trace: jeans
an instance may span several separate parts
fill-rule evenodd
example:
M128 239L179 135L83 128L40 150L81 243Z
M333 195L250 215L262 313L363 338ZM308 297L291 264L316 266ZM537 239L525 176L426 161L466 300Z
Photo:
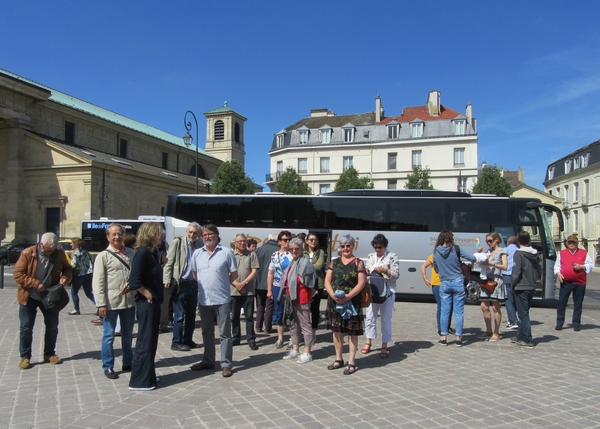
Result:
M519 327L517 335L517 339L527 343L532 342L531 325L529 315L529 311L535 290L517 290L515 293L515 301L519 319Z
M269 332L272 328L272 320L274 304L272 299L267 298L267 290L262 290L256 289L256 300L257 304L256 317L256 329L258 330L263 328L263 322L264 324L264 330Z
M33 335L33 330L37 313L38 306L43 314L45 327L44 344L44 356L50 356L55 355L55 348L58 334L59 314L46 310L41 301L29 297L27 305L19 304L20 334L20 357L30 359L32 355L31 350Z
M280 287L272 286L272 293L274 305L273 315L272 320L272 324L278 326L283 326L284 307L283 303L278 301L280 291Z
M512 276L508 275L503 275L502 278L504 284L506 288L507 300L505 304L509 324L517 324L518 322L516 311L515 302L515 297L511 286Z
M151 304L144 300L136 303L136 308L138 323L138 334L132 364L132 370L130 378L129 387L138 388L147 388L156 386L155 359L158 343L160 316L160 304L155 299Z
M208 306L200 305L200 311L202 334L204 346L204 353L202 361L203 363L214 366L216 354L214 329L215 325L215 317L216 317L219 330L221 354L221 368L227 367L231 368L233 349L231 333L230 303L218 305Z
M455 330L457 338L462 336L464 320L464 308L465 298L464 277L462 276L458 278L450 280L443 280L440 289L440 296L442 304L440 321L441 327L440 331L442 336L447 335L450 321L450 310L452 307L455 318Z
M117 328L117 322L120 318L121 326L122 362L122 366L131 366L133 357L132 344L132 334L135 321L135 307L118 310L108 310L106 317L102 319L104 330L102 340L101 349L102 369L106 370L114 368L114 351L113 346L115 335L114 335Z
M172 344L190 344L193 340L193 332L194 334L198 291L198 285L196 281L187 282L182 280L178 293L173 295L173 300L172 298L174 316L173 321L173 335Z
M440 288L439 284L438 286L432 285L432 292L434 296L435 300L437 304L436 317L437 325L437 329L440 333L441 331L441 326L440 322L441 316L441 305ZM449 324L448 326L450 327L452 320L453 310L452 312L452 307L450 307Z
M71 287L71 294L74 310L78 312L80 311L80 301L78 295L79 290L83 285L84 293L95 305L95 301L92 288L92 274L88 274L86 275L74 277Z
M557 326L563 326L565 318L565 312L569 297L570 294L573 293L573 302L574 308L572 318L573 325L577 326L581 324L582 305L586 289L586 284L581 284L569 283L565 282L560 284L559 299L557 307Z
M232 328L232 335L233 341L241 341L241 329L240 312L243 307L244 312L246 337L247 343L255 342L256 336L254 329L254 295L246 295L244 296L231 296L231 301L230 301L232 316L231 322Z

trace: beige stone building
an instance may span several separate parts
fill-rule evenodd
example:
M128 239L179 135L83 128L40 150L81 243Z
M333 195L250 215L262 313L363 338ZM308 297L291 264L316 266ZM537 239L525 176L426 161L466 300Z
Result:
M196 168L196 150L194 146L186 147L181 137L170 134L0 69L0 201L0 239L2 243L35 242L43 232L52 231L63 237L79 236L81 220L104 217L121 218L136 218L140 215L163 215L169 193L194 193L197 167L200 193L209 192L211 181L222 161L230 159L244 160L243 126L245 118L225 106L207 113L207 150L198 148L198 164ZM219 121L223 124L222 133L215 134L214 126Z

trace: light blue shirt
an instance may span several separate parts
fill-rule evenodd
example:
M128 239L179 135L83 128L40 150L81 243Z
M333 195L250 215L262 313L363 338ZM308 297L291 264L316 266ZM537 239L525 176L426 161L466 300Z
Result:
M195 250L190 241L186 238L187 251L187 255L186 268L183 274L182 275L182 279L187 280L193 280L192 268L191 267L191 262L194 251Z
M193 255L191 263L192 271L196 272L198 285L198 304L205 306L220 305L229 303L230 299L230 279L229 274L237 270L237 263L233 253L230 249L225 248L218 244L211 255L207 251L206 246L196 250Z
M506 249L508 256L508 265L507 269L502 271L501 274L503 275L510 276L512 275L512 271L514 264L514 256L515 252L520 248L515 244L513 243L506 247Z

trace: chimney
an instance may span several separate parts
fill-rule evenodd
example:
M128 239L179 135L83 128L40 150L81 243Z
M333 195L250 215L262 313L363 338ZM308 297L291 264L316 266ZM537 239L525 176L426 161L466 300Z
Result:
M441 112L440 95L440 91L436 90L429 91L427 106L428 108L428 112L430 116L438 116Z
M476 118L475 120L472 116L472 106L470 102L467 103L466 110L467 122L472 126L474 131L476 132Z
M325 108L321 108L317 109L312 109L311 112L311 117L320 117L329 116L329 109Z
M380 95L378 94L376 98L375 118L375 121L376 123L380 122L383 116L383 108L381 102Z

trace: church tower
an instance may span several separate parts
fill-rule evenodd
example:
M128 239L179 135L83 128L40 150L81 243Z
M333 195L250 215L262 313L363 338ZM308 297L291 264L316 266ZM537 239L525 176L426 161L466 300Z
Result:
M244 123L247 119L230 108L225 101L223 106L204 113L204 115L207 119L207 131L205 151L223 161L237 160L244 169L245 163L244 130Z

